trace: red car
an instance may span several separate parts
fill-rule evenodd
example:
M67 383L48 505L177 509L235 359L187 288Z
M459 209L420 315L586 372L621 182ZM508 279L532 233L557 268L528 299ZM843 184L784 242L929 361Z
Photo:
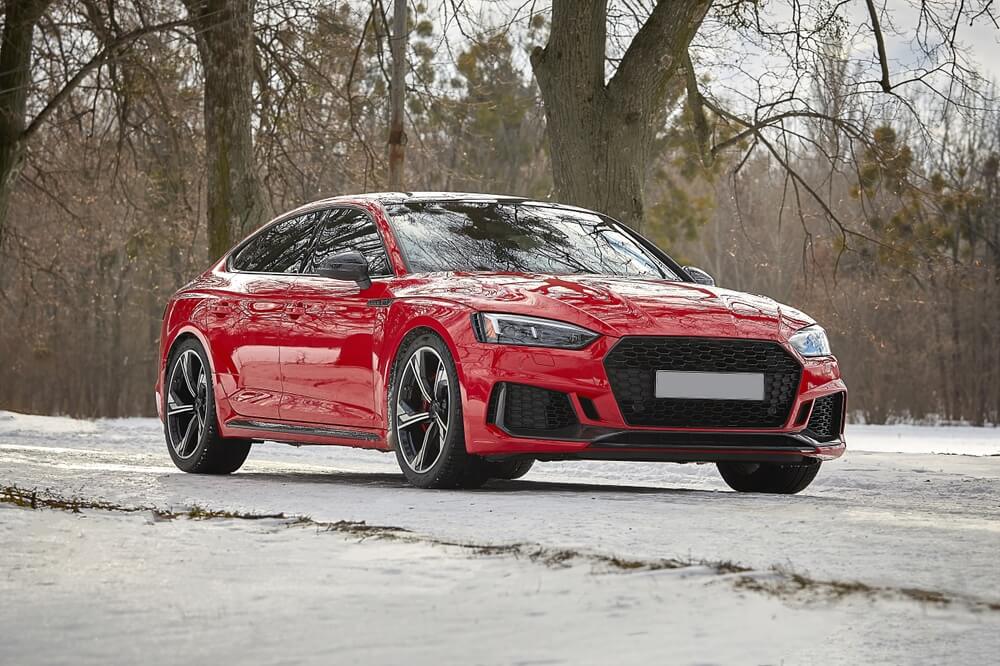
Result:
M156 396L171 458L185 472L227 474L241 467L253 443L267 440L301 444L334 444L393 451L407 480L422 488L475 487L492 478L518 478L537 460L627 460L716 463L725 481L737 491L796 493L813 481L822 461L842 455L846 389L823 329L802 312L760 296L719 289L704 271L679 265L649 241L607 216L579 208L506 196L436 193L384 193L324 199L284 214L249 237L170 299L164 315Z

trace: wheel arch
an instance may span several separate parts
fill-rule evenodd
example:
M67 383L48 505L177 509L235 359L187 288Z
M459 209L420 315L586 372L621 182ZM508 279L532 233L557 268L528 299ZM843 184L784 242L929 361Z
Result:
M166 374L169 368L169 364L177 348L186 341L194 339L202 346L208 361L213 385L213 394L216 402L217 414L221 417L223 413L228 413L228 409L224 410L218 408L223 407L228 408L228 401L222 385L216 371L216 365L212 349L207 337L202 331L192 324L188 323L181 326L173 335L163 357L161 366L158 373L158 385L162 390L158 392L157 409L162 419L163 392L166 386Z
M388 410L392 377L400 351L413 338L424 333L431 333L440 338L447 348L459 378L460 391L463 402L467 399L464 373L456 337L460 339L461 329L455 328L464 324L471 336L470 308L449 302L401 303L398 307L390 308L382 330L393 334L384 337L376 375L380 383L379 398L376 407L383 418L390 447L394 447L391 437L391 425Z
M460 376L463 376L458 348L455 339L448 325L459 319L467 323L471 334L471 325L469 318L472 309L452 306L449 316L443 316L443 312L438 311L431 313L411 315L405 311L390 312L383 330L395 332L390 337L384 338L382 350L385 361L378 370L387 387L396 358L406 341L423 331L435 334L445 343Z
M212 374L215 375L215 364L210 344L207 338L203 332L191 324L186 324L176 331L167 349L161 371L161 375L165 372L168 364L178 346L187 340L194 339L198 341L204 350L208 360ZM161 376L161 380L166 378Z

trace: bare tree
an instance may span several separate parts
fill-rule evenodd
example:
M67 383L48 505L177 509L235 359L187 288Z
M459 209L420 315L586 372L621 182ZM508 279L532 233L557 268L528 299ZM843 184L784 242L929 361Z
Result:
M393 190L403 190L403 183L406 136L404 126L405 80L407 65L406 57L407 37L407 28L406 24L407 10L406 0L393 0L393 19L390 45L392 56L392 71L390 93L391 118L389 132L389 187Z
M20 172L24 155L26 102L32 78L31 63L32 42L36 25L51 0L8 0L5 7L2 43L0 47L0 240L2 236L10 192Z
M252 92L254 55L253 0L184 0L196 33L197 44L204 76L204 120L208 179L207 192L208 238L210 256L217 257L271 216L271 209L257 167L253 146L252 122L253 116L253 97Z
M859 42L873 41L876 47L856 60L845 96L877 98L915 113L904 92L912 88L929 89L944 99L957 100L979 78L964 57L956 37L960 28L976 21L996 21L989 0L959 3L907 0L917 18L916 39L912 41L914 66L894 72L884 26L894 26L893 12L871 0L865 2L861 21L848 3L772 3L701 0L552 0L550 33L546 45L533 50L531 61L545 107L555 189L560 199L606 211L638 229L644 219L644 186L652 156L651 147L667 116L671 88L686 88L690 122L707 163L725 151L762 149L788 168L791 143L801 139L801 121L822 119L850 139L863 138L863 132L847 118L825 115L839 109L816 109L806 99L816 55L852 28ZM698 54L713 54L736 85L703 91L694 69ZM820 192L800 173L789 174L803 194L825 204Z
M711 0L660 0L635 36L610 80L605 83L605 64L607 48L608 0L553 0L550 38L544 48L535 48L530 59L544 101L555 186L560 199L607 213L638 229L645 215L643 189L652 141L665 116L668 87L679 71L688 47L711 4Z
M767 294L800 307L825 323L852 390L851 410L872 422L904 418L1000 422L1000 349L988 335L1000 327L1000 108L991 87L972 88L973 77L950 45L952 28L976 20L985 3L907 0L847 3L739 0L713 3L671 78L651 129L627 124L609 99L633 41L659 6L655 0L608 0L603 64L592 71L607 119L592 109L574 116L610 131L618 123L652 135L645 170L629 163L628 178L644 177L644 230L680 258L712 269L727 287ZM219 70L202 71L198 41L214 14L194 26L181 2L150 0L53 0L37 19L24 86L3 85L5 110L18 90L26 94L16 133L26 150L10 203L0 267L0 368L0 408L88 415L148 414L163 304L168 295L203 268L208 257L203 195L218 172L205 168L206 130L205 97L218 90ZM253 6L254 81L244 160L252 146L269 201L281 210L326 195L386 186L386 137L392 69L388 40L392 14L384 0L316 4L313 0L257 0ZM524 48L549 39L548 3L506 2L511 14L473 15L496 4L442 0L408 5L405 119L407 188L506 191L544 198L553 192L542 105ZM617 153L609 172L598 150L585 148L599 167L593 179L622 178L625 154ZM925 11L917 37L895 12L908 2ZM581 124L571 141L604 140ZM12 8L29 6L28 0L0 4L8 29ZM659 76L656 65L643 72L648 84ZM9 62L15 40L8 31L5 56ZM144 33L170 23L179 29ZM560 83L573 95L572 77ZM888 57L885 78L879 51Z
M27 117L29 96L33 83L32 52L34 35L39 22L52 4L52 0L7 0L4 5L4 22L0 47L0 242L3 241L10 195L20 174L29 142L55 110L98 68L122 54L138 39L151 33L178 27L184 21L171 21L120 31L103 42L103 47L68 75L66 81L55 88L51 96L41 101L38 112L31 118Z

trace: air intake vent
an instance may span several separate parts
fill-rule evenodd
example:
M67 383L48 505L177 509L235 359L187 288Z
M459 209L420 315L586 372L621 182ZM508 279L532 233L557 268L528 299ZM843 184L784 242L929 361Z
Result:
M578 420L568 395L564 393L521 384L509 383L499 383L494 389L489 404L487 416L488 420L503 427L513 434L532 434L559 430L577 425Z
M816 400L805 433L820 442L827 442L837 439L841 433L842 427L844 393L841 392L820 398Z

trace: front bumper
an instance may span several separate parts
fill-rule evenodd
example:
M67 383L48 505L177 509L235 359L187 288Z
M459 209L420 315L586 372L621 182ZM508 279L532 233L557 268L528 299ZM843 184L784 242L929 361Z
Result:
M713 462L728 461L797 463L812 460L830 460L842 455L846 447L843 435L843 412L846 408L846 388L834 358L798 359L804 369L786 420L777 428L673 428L639 427L627 424L620 411L602 361L616 340L600 339L584 350L524 349L471 343L458 349L460 372L463 376L466 433L469 452L493 458L528 456L543 460L583 459L672 461L677 462ZM505 382L526 385L566 394L579 422L557 430L539 431L509 428L497 415L496 398L492 407L489 402L496 386ZM815 400L842 392L840 425L833 436L819 442L806 428Z
M543 454L536 457L542 460L582 459L635 460L674 462L704 462L747 461L793 464L814 460L832 460L842 455L846 447L842 436L832 441L821 443L803 433L778 434L691 433L674 431L652 432L621 431L597 436L583 447L572 452Z

